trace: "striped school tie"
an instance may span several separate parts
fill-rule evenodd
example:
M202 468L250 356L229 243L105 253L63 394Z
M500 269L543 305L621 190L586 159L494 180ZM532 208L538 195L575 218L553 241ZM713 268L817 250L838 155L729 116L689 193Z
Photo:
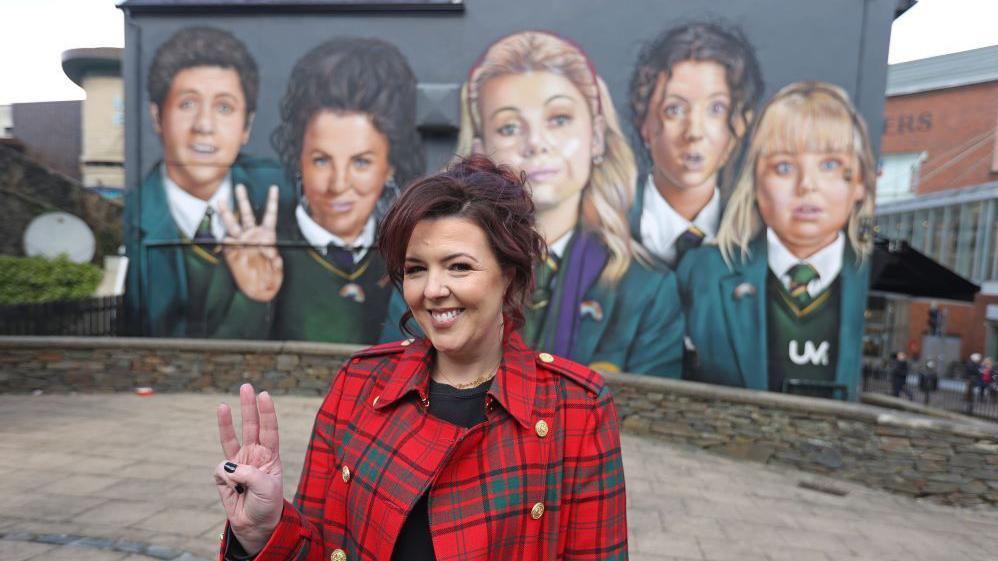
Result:
M680 261L685 253L691 249L699 247L703 242L705 238L705 233L696 226L691 224L677 239L675 243L676 255L676 264Z
M812 265L805 263L800 263L790 268L787 273L790 279L789 290L792 299L797 306L802 309L806 307L812 302L812 298L808 290L808 285L820 276L816 269Z

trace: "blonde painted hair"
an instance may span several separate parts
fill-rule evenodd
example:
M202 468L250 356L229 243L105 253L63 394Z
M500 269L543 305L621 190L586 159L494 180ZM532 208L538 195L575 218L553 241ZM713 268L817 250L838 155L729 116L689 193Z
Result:
M647 263L647 255L631 240L627 217L634 195L634 187L637 171L633 154L623 134L606 85L595 73L591 62L579 47L567 40L547 32L527 31L507 36L492 44L473 68L461 92L461 120L457 151L457 157L466 157L472 153L475 140L482 137L477 95L486 81L500 76L537 71L549 72L563 77L572 82L587 101L594 122L599 115L606 121L605 148L601 161L594 161L583 192L580 212L583 225L599 235L609 251L610 258L599 280L611 286L622 278L635 256Z
M872 241L866 230L874 211L876 168L865 123L850 101L847 93L837 86L822 82L807 81L790 84L782 89L767 102L749 137L749 145L720 225L716 241L726 263L730 266L736 255L743 260L750 256L749 246L765 227L756 200L756 169L760 158L776 153L833 152L854 152L858 163L864 198L853 207L845 230L848 240L861 264L872 248ZM850 174L856 171L847 169L844 173Z

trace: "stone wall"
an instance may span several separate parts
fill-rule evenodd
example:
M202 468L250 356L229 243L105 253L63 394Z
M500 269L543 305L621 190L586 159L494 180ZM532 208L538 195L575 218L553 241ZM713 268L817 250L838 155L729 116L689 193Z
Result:
M350 345L236 340L222 341L173 339L54 337L0 337L0 393L29 393L39 389L46 392L100 392L131 391L138 387L151 387L157 392L236 392L242 383L251 382L259 390L281 393L324 395L335 372L346 358L360 347Z
M860 403L849 403L609 372L605 376L614 393L623 430L748 460L791 466L945 504L998 506L998 425L970 419L937 418ZM106 338L0 337L0 393L57 392L131 391L138 386L152 386L156 392L205 391L234 392L244 380L275 393L324 394L334 372L358 346L319 343Z
M624 430L710 450L730 456L766 463L780 464L837 477L915 497L925 497L936 502L961 506L984 505L998 506L998 425L982 421L940 419L858 403L849 403L632 375L607 373L605 377L614 389L618 413Z

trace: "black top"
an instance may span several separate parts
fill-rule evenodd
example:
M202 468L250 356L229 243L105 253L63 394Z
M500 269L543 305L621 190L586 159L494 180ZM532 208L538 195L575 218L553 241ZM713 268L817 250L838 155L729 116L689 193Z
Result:
M468 428L485 421L485 398L491 380L477 387L466 389L459 389L431 380L429 388L429 413L440 419L455 425ZM428 491L417 502L401 529L392 556L392 561L436 561L430 531L428 509Z
M491 380L477 387L466 389L459 389L430 380L429 389L429 413L440 419L455 425L468 428L485 421L485 399ZM392 561L436 561L429 527L428 504L428 491L417 502L401 529L392 556ZM227 532L226 561L247 561L256 557L247 554L236 539L232 539L231 532Z

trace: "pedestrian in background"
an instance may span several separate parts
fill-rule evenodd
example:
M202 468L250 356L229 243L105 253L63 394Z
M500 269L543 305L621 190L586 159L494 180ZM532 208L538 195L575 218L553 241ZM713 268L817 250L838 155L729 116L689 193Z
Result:
M991 357L985 357L981 363L980 371L977 384L979 398L982 402L988 397L994 376L992 368L993 364Z
M905 394L909 400L913 400L913 395L907 387L907 379L909 371L909 365L906 353L902 351L897 351L891 368L892 390L891 394L896 397L900 397L901 392Z

